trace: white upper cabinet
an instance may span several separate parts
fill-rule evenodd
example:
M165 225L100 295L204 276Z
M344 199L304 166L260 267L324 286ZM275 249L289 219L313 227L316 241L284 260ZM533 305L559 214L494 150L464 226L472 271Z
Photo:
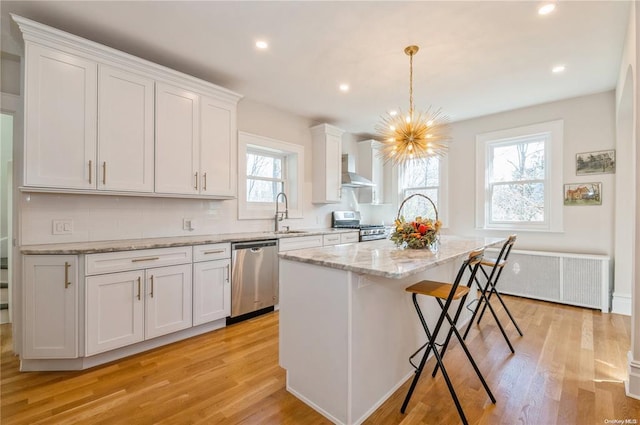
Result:
M236 193L236 166L237 161L236 104L202 95L195 92L165 84L157 83L156 95L156 192L163 193L225 197L234 197Z
M25 39L25 99L24 186L26 190L41 191L153 195L228 199L236 196L237 154L237 103L241 96L218 86L18 16L13 15Z
M96 187L96 125L97 93L97 63L69 53L29 43L26 45L25 84L25 116L24 185L54 188L91 189Z
M231 165L237 164L237 138L236 109L235 104L209 97L203 96L200 103L201 110L200 155L200 171L201 175L200 194L209 195L236 197L237 168Z
M198 194L200 189L199 150L200 145L199 122L199 105L200 97L196 93L166 84L157 83L156 89L156 192L162 193L185 194Z
M313 171L312 203L338 203L341 201L342 143L342 135L344 131L336 127L326 124L322 124L311 128L312 137Z
M154 138L153 119L154 83L152 79L119 69L100 64L98 80L98 153L97 188L105 190L148 192L154 192Z
M366 140L358 143L358 173L364 177L369 179L376 185L372 187L363 187L358 189L358 200L360 203L377 205L391 202L389 200L391 192L391 165L385 165L379 154L381 147L380 142L373 140Z

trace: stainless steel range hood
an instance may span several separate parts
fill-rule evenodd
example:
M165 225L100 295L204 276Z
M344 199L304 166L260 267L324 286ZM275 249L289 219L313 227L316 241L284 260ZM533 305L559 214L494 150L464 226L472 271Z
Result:
M372 187L376 185L373 182L366 178L356 173L355 172L355 160L352 156L347 154L342 154L342 186L358 188L359 187Z

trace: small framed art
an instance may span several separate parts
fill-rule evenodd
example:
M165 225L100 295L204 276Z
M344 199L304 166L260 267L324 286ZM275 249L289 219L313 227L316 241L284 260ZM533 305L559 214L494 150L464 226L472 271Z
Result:
M615 173L616 164L615 157L615 150L606 150L604 151L600 151L581 153L576 154L576 175L602 174L605 173Z
M598 182L593 183L580 183L564 184L564 206L585 205L602 205L602 183Z

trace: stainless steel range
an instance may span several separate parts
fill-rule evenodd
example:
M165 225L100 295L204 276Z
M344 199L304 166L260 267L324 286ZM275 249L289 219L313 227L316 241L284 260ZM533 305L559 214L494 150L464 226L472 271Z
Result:
M383 225L363 224L360 223L361 217L359 211L334 211L332 214L332 228L342 228L359 229L359 238L360 242L373 240L384 239L387 237L386 229Z

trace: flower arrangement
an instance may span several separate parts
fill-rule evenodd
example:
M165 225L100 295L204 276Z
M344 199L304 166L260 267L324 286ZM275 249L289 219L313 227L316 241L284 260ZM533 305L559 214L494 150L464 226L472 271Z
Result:
M435 247L442 224L438 218L438 212L435 203L426 195L420 193L416 193L407 197L400 205L395 222L395 229L389 238L397 245L413 249L419 249ZM418 197L423 198L430 203L434 210L435 214L435 219L425 218L418 216L412 221L408 222L401 214L402 209L405 203L414 197Z
M412 221L408 222L402 216L395 220L395 229L390 238L397 246L406 245L407 248L418 249L427 248L431 246L437 241L437 237L442 223L438 220L426 219L419 216Z

